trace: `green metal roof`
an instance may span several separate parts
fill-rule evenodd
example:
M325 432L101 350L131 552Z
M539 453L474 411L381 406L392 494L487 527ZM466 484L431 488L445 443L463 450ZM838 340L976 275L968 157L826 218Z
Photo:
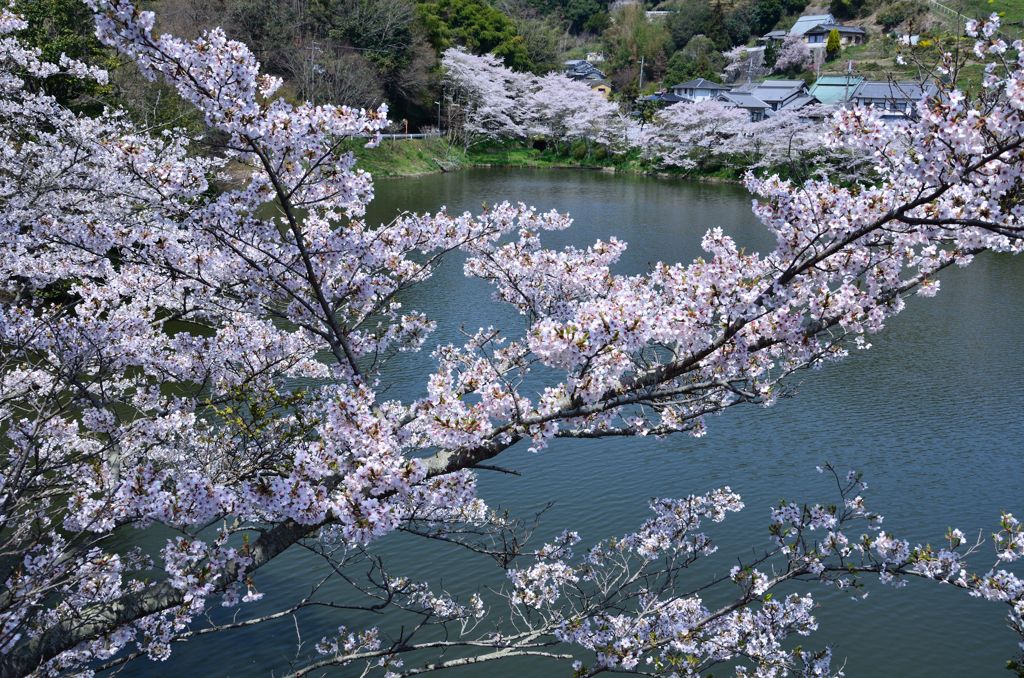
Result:
M823 104L833 104L842 102L851 95L864 80L863 76L827 75L818 78L809 90L810 94L814 96Z

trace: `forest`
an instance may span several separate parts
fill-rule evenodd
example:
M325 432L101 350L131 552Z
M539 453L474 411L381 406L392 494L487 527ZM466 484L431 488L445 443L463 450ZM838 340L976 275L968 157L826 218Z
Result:
M158 13L158 29L193 38L214 25L224 28L228 36L250 45L267 71L284 79L284 95L297 101L342 102L371 109L386 102L398 130L437 126L437 102L445 99L440 59L445 50L456 45L476 55L494 54L513 70L541 75L561 69L563 60L597 52L605 58L599 65L613 88L613 98L628 110L637 94L697 77L718 80L727 60L721 54L736 46L753 44L756 38L779 26L787 27L808 6L806 0L667 0L659 4L619 3L612 7L602 0L438 0L424 3L413 0L155 0L144 4ZM102 87L75 85L55 94L82 108L92 101L117 101L146 124L199 124L168 88L141 79L135 66L99 44L89 26L86 7L76 0L19 0L14 4L26 17L44 19L32 24L27 41L41 48L48 59L63 53L110 69L111 83ZM833 0L813 11L828 11L841 20L854 20L884 30L913 25L927 12L919 0ZM644 15L650 9L666 13L654 22ZM767 60L777 57L770 44Z

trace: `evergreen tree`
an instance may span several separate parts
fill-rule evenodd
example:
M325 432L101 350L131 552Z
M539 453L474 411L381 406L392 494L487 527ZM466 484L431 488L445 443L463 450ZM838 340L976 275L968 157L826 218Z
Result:
M828 35L826 45L826 53L828 58L831 59L835 57L840 51L841 47L840 35L837 29L833 28Z

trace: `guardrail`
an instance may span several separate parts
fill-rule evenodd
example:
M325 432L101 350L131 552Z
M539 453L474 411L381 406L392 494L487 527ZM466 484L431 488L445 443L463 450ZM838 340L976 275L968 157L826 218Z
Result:
M965 22L970 18L963 14L959 11L948 6L936 0L925 0L936 11L958 20L962 20Z
M442 136L442 132L431 132L427 133L383 133L381 136L383 140L421 139L438 137Z
M937 0L924 0L933 11L957 22L957 28L962 31L966 22L972 19L980 19L984 17L970 16L965 14L959 10L949 6ZM997 35L1008 42L1012 42L1016 38L1006 33L1004 25Z

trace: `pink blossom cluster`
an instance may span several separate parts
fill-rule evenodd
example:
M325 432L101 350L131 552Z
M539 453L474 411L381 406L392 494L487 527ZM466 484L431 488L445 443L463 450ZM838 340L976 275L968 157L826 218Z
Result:
M115 110L91 118L68 110L22 77L105 77L77 62L46 63L16 37L25 25L7 6L0 18L0 196L0 429L4 452L0 478L3 551L25 555L7 573L0 609L0 668L12 674L78 671L133 651L162 660L215 600L230 606L259 599L259 569L300 541L357 549L412 523L479 526L496 520L477 493L475 470L522 440L541 450L555 438L706 433L705 418L740 403L773 404L793 372L842 358L903 310L907 293L935 294L938 272L984 251L1020 252L1024 59L1010 54L990 23L979 26L979 53L990 59L983 107L954 91L922 105L919 119L884 125L871 110L852 109L837 116L835 143L871 157L876 180L868 186L749 177L756 213L775 238L776 248L763 254L743 250L719 229L707 231L703 256L691 263L657 263L648 274L624 276L613 270L626 244L615 240L555 251L543 247L540 233L568 227L569 217L506 202L473 214L404 214L383 225L365 219L373 184L342 145L353 136L374 144L386 112L287 103L245 46L214 30L192 41L153 35L154 17L124 0L94 1L99 36L195 105L250 172L240 186L222 182L226 159L203 157L184 130L150 134ZM510 567L512 607L545 626L519 638L557 637L598 653L602 667L670 666L683 653L711 663L743 653L767 676L800 663L817 676L827 672L827 653L795 655L780 645L787 634L814 630L809 596L763 599L776 581L754 565L731 573L742 594L736 607L716 614L695 596L656 596L649 568L668 559L680 568L715 550L700 526L741 508L740 499L727 488L704 496L654 502L654 517L634 534L598 545L577 563L572 531L536 553L534 565ZM849 585L850 566L896 582L923 575L1011 605L1011 623L1021 626L1022 583L1005 568L969 575L962 534L950 533L950 548L914 547L876 528L854 538L841 525L861 518L878 528L859 496L845 496L841 508L779 506L772 524L788 577L809 576ZM514 305L528 324L519 341L492 327L471 332L463 346L438 346L418 399L388 400L387 360L425 345L435 325L425 313L405 307L406 291L428 280L440 260L457 249L468 255L464 272L492 283L496 300ZM556 75L524 84L532 114L515 112L515 126L596 141L599 126L619 122L606 106L591 114L547 100L565 89ZM402 604L430 617L465 623L486 608L413 587ZM110 535L155 524L173 532L154 553L116 553ZM324 642L331 662L373 652L375 636L346 631ZM996 542L1001 563L1022 557L1021 525L1007 514ZM479 134L506 123L494 112L482 117ZM531 391L529 376L535 369L553 377ZM594 589L614 603L594 607Z
M476 56L458 48L449 48L443 55L442 63L445 73L446 92L451 96L450 105L456 109L453 115L470 140L543 136L555 142L570 140L584 140L607 145L621 145L630 125L616 105L586 83L571 79L559 73L536 76L511 70L493 55Z
M784 72L792 70L804 70L811 62L811 55L809 47L803 35L790 33L786 35L781 45L773 68L775 72Z

